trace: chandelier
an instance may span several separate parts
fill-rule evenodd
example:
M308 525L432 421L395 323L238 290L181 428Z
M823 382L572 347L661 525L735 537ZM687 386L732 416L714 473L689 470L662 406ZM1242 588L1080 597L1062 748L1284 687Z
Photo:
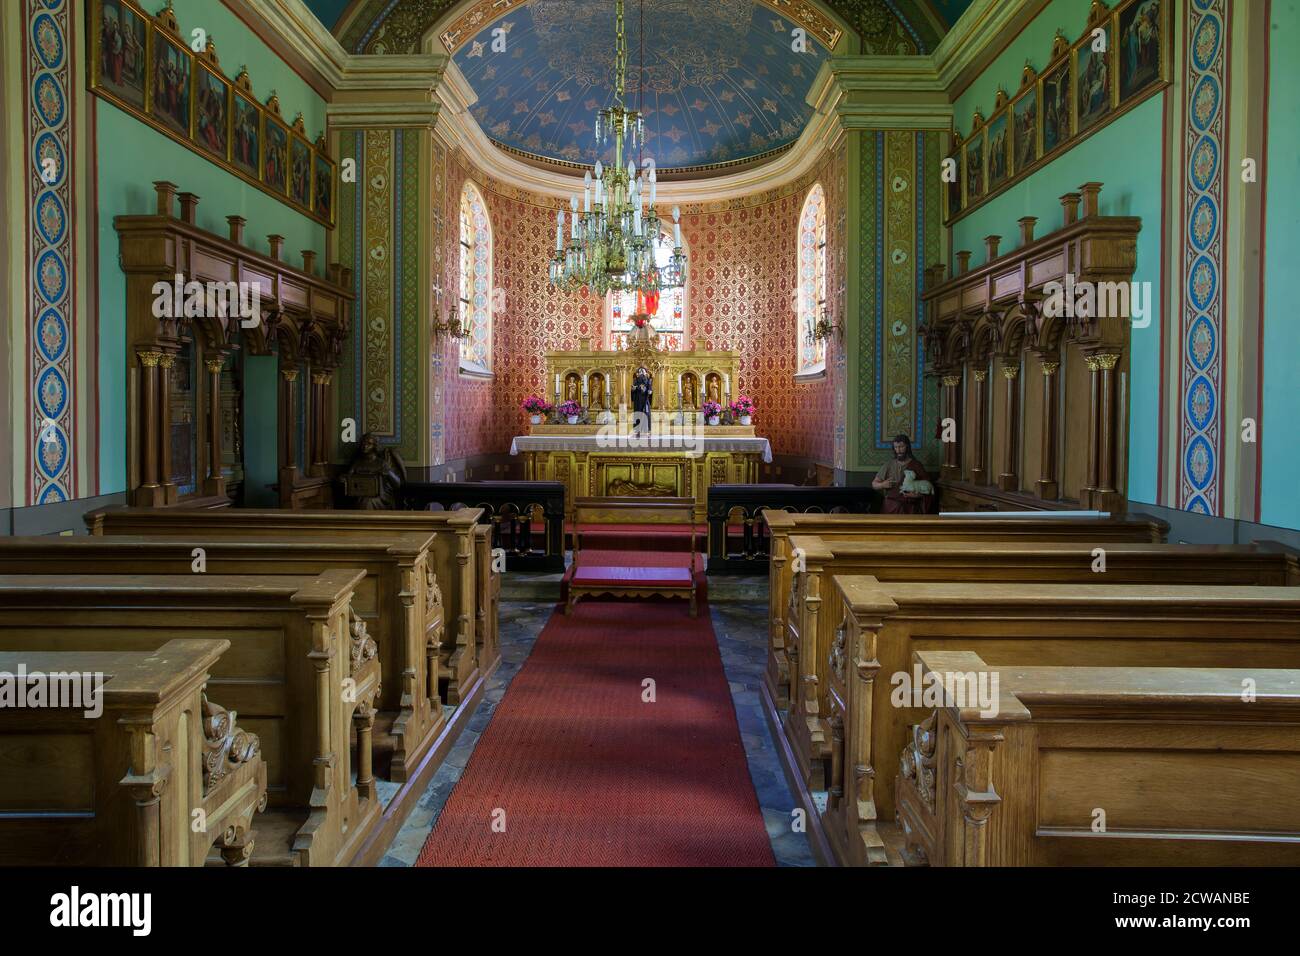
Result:
M576 192L570 199L569 241L565 242L565 211L557 212L556 247L549 266L550 283L566 293L586 286L602 297L610 291L637 291L648 294L685 285L687 261L682 248L679 208L673 207L673 253L664 267L657 266L655 249L668 241L661 233L657 208L657 180L653 159L646 159L640 172L632 158L624 166L624 155L638 153L645 135L642 112L625 108L624 100L627 53L623 0L616 0L617 31L615 96L612 105L596 114L595 137L598 150L612 140L613 162L607 167L598 159L593 172L585 173L581 212Z

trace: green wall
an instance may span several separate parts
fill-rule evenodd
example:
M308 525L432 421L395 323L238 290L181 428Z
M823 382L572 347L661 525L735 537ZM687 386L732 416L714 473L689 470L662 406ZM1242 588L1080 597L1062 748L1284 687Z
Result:
M1264 405L1261 427L1262 480L1261 497L1261 523L1300 529L1300 443L1297 439L1296 411L1300 404L1300 318L1294 304L1300 297L1300 209L1294 187L1300 180L1300 63L1293 54L1300 39L1300 0L1272 0L1266 188L1265 299L1263 331Z
M94 97L98 201L100 493L121 493L126 487L125 277L118 263L119 244L112 218L117 215L151 214L157 206L152 181L167 180L200 197L196 220L200 227L226 236L226 216L238 214L247 220L245 238L256 251L267 252L266 234L284 235L286 259L297 263L299 250L313 249L324 262L326 229L104 100ZM230 79L246 64L257 100L265 102L273 89L279 94L282 113L289 121L301 110L309 137L313 140L325 127L325 102L225 6L212 0L174 0L173 5L184 37L197 27L205 29L216 45L223 70ZM260 422L274 428L275 410L246 400L249 431L256 431Z
M1031 215L1039 218L1035 234L1041 237L1063 224L1059 197L1088 181L1102 182L1101 215L1140 216L1143 224L1137 241L1137 266L1133 281L1151 282L1152 313L1149 326L1132 330L1129 418L1130 423L1128 496L1138 502L1156 502L1159 456L1160 329L1165 317L1160 301L1163 249L1160 235L1162 207L1162 152L1158 136L1163 124L1164 93L1156 95L1058 156L1055 160L954 225L951 250L972 250L972 265L983 264L984 236L1002 235L1001 253L1018 247L1018 218ZM1073 42L1082 32L1088 9L1087 0L1053 0L956 102L956 127L965 135L977 106L989 119L999 84L1011 94L1019 88L1021 72L1027 59L1038 70L1046 66L1057 29Z

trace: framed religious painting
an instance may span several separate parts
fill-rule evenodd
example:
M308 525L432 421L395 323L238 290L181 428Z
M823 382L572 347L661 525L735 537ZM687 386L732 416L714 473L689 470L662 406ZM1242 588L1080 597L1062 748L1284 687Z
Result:
M964 147L964 170L966 182L966 203L970 204L982 197L986 190L985 167L984 130L980 128L971 134Z
M1082 132L1094 125L1111 111L1113 74L1112 64L1112 30L1108 21L1090 27L1083 42L1075 48L1076 104L1076 131Z
M1122 105L1167 77L1168 71L1166 12L1169 7L1169 0L1137 0L1119 11L1117 18L1118 99Z
M289 149L289 196L293 202L306 209L311 209L311 197L312 163L313 152L307 141L296 134L291 134Z
M167 33L155 25L151 36L152 60L149 88L150 113L163 127L187 139L190 135L192 92L192 65L190 52Z
M274 191L281 194L287 193L289 179L288 174L290 131L286 125L268 113L263 112L264 121L262 133L263 145L262 183Z
M317 217L332 224L334 220L333 212L334 194L334 165L327 157L318 152L313 152L313 211Z
M193 130L192 139L201 149L225 160L229 150L231 85L227 79L200 59L196 59L194 66L193 117Z
M989 191L993 191L1005 182L1009 175L1010 149L1011 145L1010 140L1009 110L1004 109L990 121L987 130L987 179Z
M91 88L126 107L141 111L145 110L148 69L148 19L142 10L127 0L95 0L91 5ZM43 42L38 28L35 42Z
M951 169L951 181L945 182L947 194L947 218L952 219L961 212L963 203L962 180L962 167L963 157L959 139L957 140L953 154L945 159L944 164L945 172Z
M1017 175L1035 163L1038 159L1039 105L1039 92L1037 84L1032 83L1012 104L1011 111L1013 173Z
M261 136L261 110L256 102L236 89L233 94L231 121L231 163L238 170L256 180L261 178L260 158Z
M1041 82L1040 106L1042 115L1042 156L1048 156L1069 141L1073 134L1072 113L1071 60L1067 56L1059 64L1046 72Z

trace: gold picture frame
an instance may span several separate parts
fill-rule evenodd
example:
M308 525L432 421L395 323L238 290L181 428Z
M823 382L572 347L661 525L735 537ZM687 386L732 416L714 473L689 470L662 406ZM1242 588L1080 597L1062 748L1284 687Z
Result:
M205 52L197 53L188 46L171 5L150 16L137 0L88 0L85 11L89 57L88 85L92 93L249 184L287 204L327 228L336 226L338 210L337 163L327 154L323 135L313 145L297 120L294 135L300 136L307 150L308 197L306 203L295 203L289 193L286 164L285 188L276 190L265 182L265 126L270 121L289 135L289 126L278 113L278 99L270 97L274 107L256 100L245 70L233 81L223 73L211 42ZM225 113L216 136L199 112L200 93L218 91ZM256 116L252 148L255 158L249 163L247 153L236 159L237 120ZM333 186L328 195L328 210L316 202L315 189L322 163L328 167Z

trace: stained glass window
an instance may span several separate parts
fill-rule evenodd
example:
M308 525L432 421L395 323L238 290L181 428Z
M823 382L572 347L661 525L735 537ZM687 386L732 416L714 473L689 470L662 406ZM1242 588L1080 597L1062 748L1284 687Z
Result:
M659 348L666 350L682 350L686 347L685 306L685 287L665 290L661 293L657 309L651 317L650 324L659 334ZM611 292L609 296L610 304L610 347L614 349L625 349L631 327L631 317L636 311L636 294L632 292ZM655 248L656 264L662 269L666 266L673 252L671 237L664 233Z
M799 281L798 292L798 321L796 330L797 372L804 375L825 369L825 339L815 339L812 334L817 322L822 318L826 307L826 213L824 192L820 184L815 184L810 191L800 216L798 258Z
M482 196L472 184L467 183L462 191L460 219L460 265L459 314L468 334L460 340L460 368L465 371L484 374L491 372L492 346L491 278L492 246L491 224Z

